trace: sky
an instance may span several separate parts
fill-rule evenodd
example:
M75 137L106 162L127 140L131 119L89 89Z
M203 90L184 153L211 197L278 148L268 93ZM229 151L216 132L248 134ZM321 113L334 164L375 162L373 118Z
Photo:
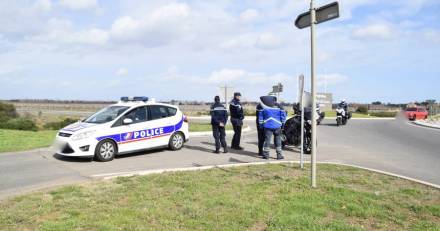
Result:
M0 0L0 99L67 99L90 100L116 100L121 96L147 96L161 100L188 100L211 101L215 95L220 94L220 86L227 84L242 93L244 100L255 100L271 91L273 84L282 83L285 89L280 98L290 102L296 101L298 89L297 78L302 73L306 78L306 88L310 89L310 29L296 29L293 22L297 15L308 10L309 0L218 0L214 1L198 0L177 1L155 0ZM376 101L399 103L433 99L440 100L440 0L339 0L341 17L318 25L316 38L317 60L317 87L320 92L334 93L334 102L344 98L351 102L365 103ZM316 0L317 7L330 1Z

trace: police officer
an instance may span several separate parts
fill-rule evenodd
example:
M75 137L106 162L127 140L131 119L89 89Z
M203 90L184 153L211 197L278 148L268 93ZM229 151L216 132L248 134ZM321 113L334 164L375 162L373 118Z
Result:
M263 159L269 159L270 143L273 134L275 136L274 140L275 140L276 151L278 160L285 159L282 155L281 134L281 130L282 126L286 121L286 113L281 106L277 102L277 98L273 96L260 96L261 101L261 105L263 109L259 113L259 124L264 127L264 131L265 139L263 147Z
M228 150L225 138L226 138L225 129L226 124L228 119L228 113L226 107L222 104L220 102L220 98L219 96L215 96L214 101L215 101L213 105L211 105L211 111L210 109L211 118L211 122L213 134L215 141L215 149L214 153L220 153L220 146L224 147L223 148L224 153L228 153Z
M234 133L231 146L232 149L240 150L244 150L243 149L240 145L241 133L243 124L244 114L242 106L240 102L241 95L239 92L235 92L237 93L234 93L234 98L230 103L229 110L230 108L231 118L231 122L233 126Z
M347 114L348 112L348 105L345 99L342 99L340 103L339 102L339 107L343 108Z
M256 124L258 136L258 155L262 157L263 157L263 147L265 138L264 131L264 127L259 123L260 119L259 120L260 113L263 109L262 105L259 103L256 107Z

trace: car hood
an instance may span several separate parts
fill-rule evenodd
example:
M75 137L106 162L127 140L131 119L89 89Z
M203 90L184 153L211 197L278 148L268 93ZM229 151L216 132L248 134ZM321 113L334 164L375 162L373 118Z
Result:
M61 129L61 131L66 132L74 133L86 131L95 129L102 126L104 124L83 123L85 122L78 121L78 122L71 124Z

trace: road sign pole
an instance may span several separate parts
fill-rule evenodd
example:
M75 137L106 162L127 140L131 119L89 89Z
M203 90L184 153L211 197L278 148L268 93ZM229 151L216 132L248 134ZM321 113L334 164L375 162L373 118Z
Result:
M305 123L304 116L304 90L302 90L300 94L301 94L301 100L300 104L301 114L301 144L300 149L301 147L300 154L300 166L302 170L304 167L303 154L304 156L304 121Z
M311 32L311 85L312 107L312 138L311 143L312 141L311 164L311 184L313 188L317 188L316 177L316 156L317 152L316 147L317 139L316 108L316 88L315 65L315 38L316 12L314 7L313 0L311 0L310 4Z

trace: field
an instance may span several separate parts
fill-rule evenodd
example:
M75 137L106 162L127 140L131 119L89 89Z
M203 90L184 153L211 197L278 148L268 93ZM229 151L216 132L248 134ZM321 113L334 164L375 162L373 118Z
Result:
M440 230L440 190L392 177L348 167L329 165L319 165L318 180L319 187L315 190L309 187L309 170L301 170L295 165L268 165L223 169L219 168L203 171L170 173L121 178L109 181L95 182L62 187L51 191L35 193L14 198L0 203L0 230L188 230Z
M212 129L212 127L210 123L196 123L190 122L189 125L189 131L192 132L198 132L211 131ZM229 123L228 122L225 129L228 130L232 130L232 125Z
M48 130L44 131L24 131L12 130L0 129L0 152L8 152L28 150L37 148L46 147L51 145L57 132L57 131Z

